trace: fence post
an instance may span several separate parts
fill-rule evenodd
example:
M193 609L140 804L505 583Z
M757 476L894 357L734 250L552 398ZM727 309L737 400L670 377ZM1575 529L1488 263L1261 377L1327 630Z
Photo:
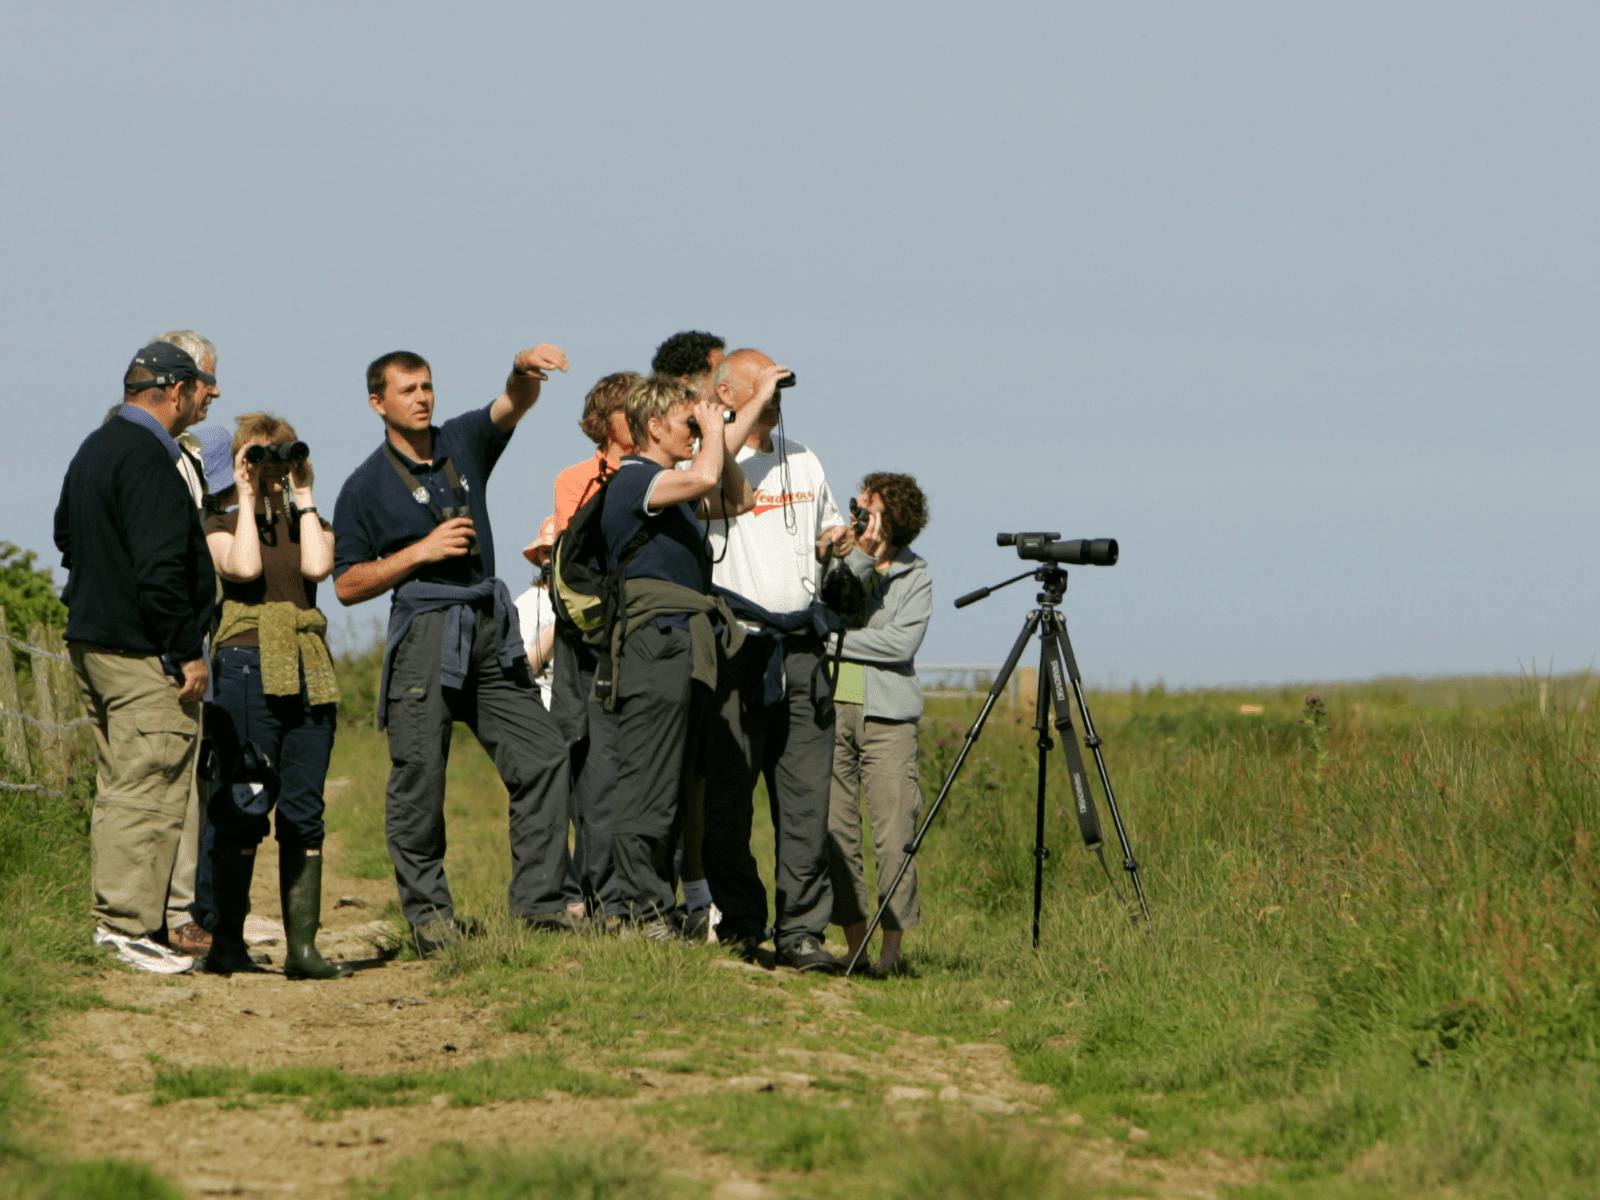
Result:
M61 722L71 724L85 715L76 672L70 661L62 632L48 630L45 647L59 658L51 661L54 674L56 700ZM63 735L63 760L68 779L85 746L82 727L78 727Z
M58 678L54 662L47 657L47 633L42 623L35 623L29 627L28 639L32 646L46 653L34 653L32 659L34 692L40 720L50 725L62 723L64 714L57 700ZM67 742L61 730L41 727L39 741L44 767L40 774L48 774L51 782L61 784L65 782L68 772L66 757Z
M1022 724L1030 724L1035 720L1037 713L1038 683L1038 669L1034 667L1018 667L1014 673L1013 680L1020 693L1017 710L1020 714Z
M28 753L26 734L21 721L13 717L0 717L0 742L8 765L25 777L31 776L31 765ZM0 711L21 715L22 709L11 646L8 641L0 640ZM0 635L7 630L4 605L0 605Z

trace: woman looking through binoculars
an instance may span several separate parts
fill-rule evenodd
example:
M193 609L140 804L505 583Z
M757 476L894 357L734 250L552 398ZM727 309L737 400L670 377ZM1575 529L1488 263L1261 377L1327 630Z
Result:
M205 520L207 543L222 584L221 620L215 635L214 699L207 729L218 760L210 785L208 820L212 827L211 860L217 924L205 968L220 975L257 970L246 951L243 934L256 848L267 833L270 813L276 808L280 895L288 951L283 971L288 978L330 979L348 974L348 968L328 963L314 947L321 906L324 786L336 725L337 685L325 638L326 619L316 608L316 584L331 574L335 537L314 503L311 459L286 420L260 412L240 416L233 442L238 507Z

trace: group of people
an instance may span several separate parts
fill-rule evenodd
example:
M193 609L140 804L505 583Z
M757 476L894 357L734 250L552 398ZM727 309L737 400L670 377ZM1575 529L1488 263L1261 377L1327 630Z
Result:
M445 871L444 779L454 721L465 722L490 755L510 797L510 915L538 931L606 930L717 941L752 962L770 937L778 966L833 972L841 962L824 947L827 923L841 925L852 954L860 948L874 903L863 871L863 801L882 888L896 875L918 818L916 653L932 611L927 564L909 548L928 520L925 497L909 474L870 473L843 517L815 453L782 434L782 397L796 376L766 355L693 330L665 340L648 374L610 373L589 389L579 423L595 453L556 476L554 509L524 552L543 577L517 600L497 573L485 485L519 424L567 355L545 343L516 354L503 391L489 404L438 423L428 362L404 350L379 357L367 369L368 404L382 422L383 440L342 485L331 523L317 510L310 456L286 420L263 412L240 415L232 433L203 421L218 391L215 346L193 331L175 331L141 349L124 374L123 399L73 457L56 514L56 540L67 568L68 644L98 741L99 771L91 832L94 938L130 966L155 972L259 970L243 940L255 852L271 826L276 832L289 977L328 979L349 971L318 953L325 784L339 697L316 591L329 575L343 605L391 595L377 711L393 760L386 793L386 838L414 948L425 958L474 931L457 915ZM569 525L599 530L612 580L599 633L556 619L550 563ZM902 970L901 935L919 921L915 870L908 870L888 902L874 973ZM750 845L756 783L764 780L775 840L773 912ZM829 575L852 584L849 617L823 601Z

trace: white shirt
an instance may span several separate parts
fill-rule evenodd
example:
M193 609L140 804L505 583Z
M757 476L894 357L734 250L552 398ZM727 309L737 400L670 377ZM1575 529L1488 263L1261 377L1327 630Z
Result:
M515 599L522 639L531 663L536 655L543 631L553 628L555 619L549 595L545 588L536 585L530 587ZM544 666L535 676L546 711L551 709L555 655L553 651Z
M725 546L723 518L711 518L709 528L714 583L740 594L773 613L789 613L807 608L819 590L822 569L815 556L815 542L823 530L843 523L816 455L799 443L774 436L773 452L743 447L735 457L755 493L752 511L729 521ZM787 487L779 453L780 446L788 452Z

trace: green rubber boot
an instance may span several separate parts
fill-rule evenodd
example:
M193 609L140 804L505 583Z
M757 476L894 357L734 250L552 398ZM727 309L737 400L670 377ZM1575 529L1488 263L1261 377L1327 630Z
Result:
M289 979L335 979L351 975L348 965L330 963L316 950L315 941L320 922L322 863L321 849L312 850L280 843L279 878L287 946L284 974Z
M255 847L224 846L218 842L213 844L212 859L213 889L217 918L212 945L203 962L203 969L208 973L223 975L239 973L262 973L262 969L249 956L243 933L244 922L249 910L250 889L255 859Z

